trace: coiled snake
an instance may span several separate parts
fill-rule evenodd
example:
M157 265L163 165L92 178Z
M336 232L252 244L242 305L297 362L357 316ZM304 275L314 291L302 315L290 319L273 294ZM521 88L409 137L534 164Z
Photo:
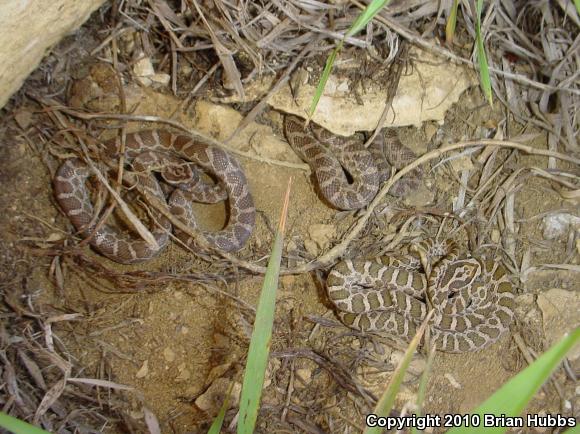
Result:
M414 248L424 249L426 259L431 262L439 258L428 277L425 273L418 255L386 256L370 259L345 260L337 264L331 271L327 280L327 291L330 299L337 309L339 317L345 325L366 332L394 335L409 341L427 314L429 303L434 307L435 313L430 326L431 340L437 349L449 352L464 352L478 350L494 342L508 329L513 317L513 287L507 277L505 269L499 262L459 255L457 248L452 242L439 243L429 240ZM320 191L325 199L335 207L341 209L356 209L365 206L376 194L381 183L389 177L389 162L397 168L410 163L416 157L388 130L367 148L354 138L338 138L317 125L304 129L302 120L288 115L285 120L286 137L297 153L311 165ZM413 176L399 181L393 188L395 195L403 195L416 186L419 171L415 171ZM353 179L349 183L343 167Z
M429 241L421 245L428 259L440 258L427 277L418 256L387 256L367 260L359 259L342 261L333 268L328 277L327 286L329 297L338 310L339 317L348 326L365 332L393 334L409 340L427 313L428 303L434 306L435 314L430 327L432 341L437 349L454 352L478 350L495 341L508 329L513 317L513 287L507 278L505 268L496 261L460 256L454 244ZM172 212L195 229L196 225L191 204L192 200L209 203L229 199L229 222L222 231L203 233L210 244L224 251L236 251L243 247L254 229L256 211L243 170L237 161L223 150L200 143L189 137L161 130L151 130L126 135L126 160L138 173L141 186L157 197L165 200L162 189L148 170L154 166L161 166L162 178L177 187L169 198L169 206ZM298 155L311 165L321 193L327 202L339 209L356 209L365 206L376 194L381 183L389 176L390 169L387 155L396 168L406 164L415 157L392 134L381 137L366 150L356 139L337 138L316 124L305 130L300 119L294 116L286 116L284 124L286 137ZM91 170L79 159L68 159L60 166L54 179L55 195L60 205L75 227L100 253L117 262L129 264L147 260L158 254L168 241L171 225L162 215L155 215L158 224L152 231L160 249L154 250L143 240L129 239L107 224L97 226L86 182ZM412 177L394 185L394 194L403 195L416 185L417 180ZM120 145L118 138L104 142L107 158L116 158ZM219 182L216 186L203 182L198 172L199 167L215 176ZM189 246L195 242L185 234L177 231L177 236Z
M428 306L432 305L435 310L430 327L431 340L437 350L457 353L479 350L494 342L508 329L513 317L514 288L508 278L504 267L497 261L485 258L479 259L466 255L460 256L457 248L453 242L438 243L432 240L428 240L412 248L415 252L423 250L430 263L437 258L428 277L422 266L420 257L417 253L404 256L384 256L369 260L359 259L341 261L331 271L327 280L327 288L330 299L338 310L338 315L347 326L365 332L395 335L407 341L411 339L428 312Z
M360 140L353 136L347 138L334 135L327 130L315 124L311 124L305 129L301 119L293 115L287 115L284 120L284 132L289 143L297 154L309 164L314 173L319 190L324 199L335 208L345 210L359 209L368 204L374 197L378 191L380 184L390 176L392 166L398 169L405 166L416 158L412 151L402 145L395 133L390 128L381 134L366 149ZM391 194L398 196L403 196L412 189L417 187L420 172L416 171L411 176L399 181L392 187ZM348 180L347 173L353 181Z
M238 162L226 152L221 149L198 142L187 136L174 134L163 130L151 130L126 135L126 162L140 172L139 183L152 194L161 199L165 200L161 187L147 169L156 165L161 166L164 179L177 186L169 199L169 206L172 213L179 217L192 228L197 228L192 208L192 200L208 203L229 199L229 221L223 230L215 232L203 232L204 237L213 246L224 251L235 251L242 248L252 233L255 222L255 209L244 172ZM105 224L97 227L89 192L85 184L91 170L79 159L67 159L58 169L53 181L56 199L81 236L90 237L90 244L103 255L116 262L130 264L145 261L157 255L168 242L171 226L168 220L159 215L155 215L158 225L151 231L160 248L154 250L144 240L129 238L112 226ZM106 157L115 158L120 147L120 139L113 139L104 143ZM218 185L205 183L198 173L199 167L218 178ZM189 247L195 242L183 232L177 232L177 236Z
M139 185L158 198L165 200L162 189L148 170L158 165L165 180L176 187L169 199L170 210L192 228L196 228L191 202L213 203L229 199L229 222L222 231L203 233L206 240L217 249L230 252L241 249L252 233L255 221L255 208L243 170L237 161L224 150L198 142L189 137L162 130L149 130L126 135L125 161L140 173ZM319 183L327 200L338 208L353 209L362 207L372 199L384 174L389 172L388 163L378 159L375 165L374 155L347 139L339 139L320 127L312 127L316 136L330 143L332 148L319 158L317 143L314 137L303 135L300 119L289 115L284 126L289 141L301 156L315 156L310 162L318 176ZM81 159L69 159L64 162L57 171L53 181L56 199L70 220L83 237L88 237L92 246L103 255L116 262L127 264L143 262L157 255L168 242L171 226L168 220L161 215L153 214L158 223L151 231L157 242L158 248L154 249L143 240L127 236L112 226L103 224L98 227L86 182L92 172ZM116 158L120 147L120 139L113 139L104 143L104 155L110 159ZM220 183L216 186L202 182L199 172L200 168L216 177ZM334 152L356 180L351 188L338 162L333 156ZM177 236L190 247L194 241L182 232L177 231Z

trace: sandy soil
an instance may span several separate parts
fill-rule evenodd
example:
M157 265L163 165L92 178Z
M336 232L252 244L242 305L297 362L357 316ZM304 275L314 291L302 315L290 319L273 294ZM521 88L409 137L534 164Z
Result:
M26 277L13 283L38 301L45 312L82 314L75 320L58 322L53 327L69 354L84 370L73 375L84 377L96 376L134 387L139 394L126 394L131 403L130 417L142 421L144 404L158 416L163 432L205 432L223 396L198 398L212 385L226 378L240 383L255 303L261 286L261 277L246 277L223 283L170 279L146 284L136 293L114 285L101 275L80 268L73 258L43 256L41 250L66 237L73 246L71 226L55 205L50 180L57 163L46 143L28 144L23 137L12 137L0 147L0 205L5 217L0 219L2 280L10 283L15 275ZM270 364L259 432L276 432L279 415L287 411L287 421L304 419L328 432L356 432L364 423L363 414L371 409L361 396L348 391L319 363L313 362L313 352L350 370L377 396L383 383L388 381L399 353L379 339L355 336L334 318L322 286L324 272L281 278L272 348L275 354ZM425 413L466 413L526 365L512 336L521 335L537 351L541 351L542 322L534 297L546 288L563 287L578 291L578 283L570 273L559 271L536 277L526 286L519 284L518 321L512 328L512 333L484 351L468 354L437 354L428 387ZM250 260L266 259L289 176L294 178L285 253L296 261L312 259L313 249L324 250L337 242L355 218L354 213L339 213L321 202L306 171L270 165L254 159L241 158L259 213L256 231L240 256ZM519 223L518 243L531 248L531 264L566 262L566 240L542 240L540 219L532 218L546 211L572 207L549 188L549 183L535 178L524 184L516 197L515 209ZM444 126L427 123L421 128L404 128L400 135L409 147L424 152L437 129L446 143L472 135L473 129L494 126L504 115L482 104L477 90L468 91L447 115ZM172 118L223 139L241 117L230 109L201 103L185 114L178 110L180 102L155 91L133 88L128 93L129 101L140 101L135 113ZM271 112L230 144L243 152L258 149L272 159L300 163L280 134L280 115ZM82 254L112 270L159 272L171 275L210 272L211 267L174 243L158 258L140 266L124 267L113 263L84 247ZM409 203L449 212L457 187L443 170L428 173L424 182L431 194L400 201L389 196L387 205L395 209L409 209ZM550 384L539 393L527 411L560 412L560 400ZM224 204L197 207L203 227L216 229L225 221ZM398 409L417 392L419 374L424 368L424 357L419 354L405 383ZM380 216L365 235L374 239L388 236L402 220L391 222ZM323 224L334 233L325 247L309 243L313 225ZM531 164L546 167L544 158L517 156L509 160L510 170ZM532 145L545 148L546 138L539 134ZM283 357L294 350L302 357ZM62 278L55 278L55 269L61 270ZM557 373L556 380L563 380L563 373Z

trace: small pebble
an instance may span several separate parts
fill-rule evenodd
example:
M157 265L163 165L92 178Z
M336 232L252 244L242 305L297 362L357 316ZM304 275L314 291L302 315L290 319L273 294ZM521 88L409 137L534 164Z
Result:
M145 360L142 365L141 367L136 374L136 378L144 378L147 376L148 372L148 360Z
M322 224L314 224L309 226L308 231L311 240L315 242L320 249L325 249L336 235L336 229L334 225Z
M195 403L198 408L210 414L217 414L221 406L225 399L227 393L230 386L231 380L224 378L218 378L212 383L206 391L195 400ZM241 389L241 385L239 383L235 382L233 386L230 401L230 407L237 407L239 404L239 398Z
M311 382L312 376L312 369L301 368L296 370L296 377L300 380L296 382L297 387L301 387L302 388L306 386Z
M444 376L455 389L462 389L462 387L461 385L451 374L448 373L444 374Z
M318 256L319 250L317 245L313 240L309 239L308 239L304 241L304 246L306 250L310 255L314 257Z
M166 361L170 363L174 361L175 359L175 354L172 349L169 348L165 348L163 351L163 355Z

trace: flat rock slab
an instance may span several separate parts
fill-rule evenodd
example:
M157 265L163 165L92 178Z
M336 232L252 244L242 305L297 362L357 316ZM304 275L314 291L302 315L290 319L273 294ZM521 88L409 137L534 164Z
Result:
M103 4L106 0L53 0L49 1L41 0L0 0L0 108L4 106L12 94L18 90L28 76L39 64L49 49L65 36L80 27L87 19L91 13Z
M460 95L468 88L478 83L474 74L465 68L443 60L419 49L411 49L408 54L413 60L401 76L397 93L393 100L394 116L392 111L388 114L385 126L397 126L420 125L425 121L443 122L445 114L451 105L458 101ZM383 112L387 98L386 84L366 83L355 92L349 79L340 77L336 70L331 74L312 120L336 134L349 136L358 131L371 131L375 129ZM307 70L299 69L294 77L293 86L285 86L270 99L269 103L274 109L304 117L311 103L316 87Z

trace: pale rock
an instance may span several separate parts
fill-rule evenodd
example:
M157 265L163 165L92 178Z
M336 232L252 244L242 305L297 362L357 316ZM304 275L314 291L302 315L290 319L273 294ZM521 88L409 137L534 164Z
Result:
M134 64L133 68L133 72L137 81L143 86L147 87L151 86L152 82L152 78L155 74L154 68L151 59L148 57L142 57ZM144 53L139 53L142 55Z
M33 116L31 111L24 109L23 109L16 111L14 114L14 118L20 128L24 130L28 128L30 125L32 121Z
M85 22L92 12L104 4L105 0L87 0L83 1L71 0L28 0L14 1L6 0L0 2L0 109L4 106L10 96L18 90L28 76L39 64L52 48L64 37L71 34Z
M186 388L184 396L194 396L198 394L199 392L199 387L193 386L191 386Z
M135 376L140 379L143 378L145 378L148 374L149 371L148 366L148 360L145 360L142 365L140 369L137 372Z
M64 234L56 232L50 233L46 240L48 242L54 242L62 240L64 238Z
M421 375L424 371L426 367L426 360L422 357L420 357L416 356L411 362L408 369L409 371L410 372L416 375Z
M462 389L462 385L457 381L453 375L449 373L445 373L444 376L449 382L451 385L453 387L457 389Z
M467 170L472 171L474 167L473 163L469 155L463 155L459 153L455 153L450 156L449 161L454 171L459 174L460 173Z
M558 288L553 288L538 295L537 303L542 312L544 329L544 333L549 345L551 345L558 341L566 333L571 331L580 326L580 294L576 291L568 291ZM580 345L576 345L566 356L572 361L577 360L580 356Z
M179 68L179 73L183 76L188 76L192 73L193 69L189 64L181 64Z
M312 378L312 369L302 368L296 370L296 377L300 380L296 382L296 386L300 388L303 388L307 386L311 382Z
M391 354L390 355L389 360L392 365L396 367L399 366L402 361L404 357L404 352L403 352L399 350L393 350Z
M236 92L225 96L216 96L212 99L221 103L226 104L255 101L264 97L271 89L274 84L275 75L269 74L264 74L259 77L257 77L249 82L244 83L244 92L245 94L243 100Z
M187 366L185 362L179 365L177 369L179 373L176 379L177 382L181 382L189 380L191 377L191 372L187 369L186 365Z
M217 379L223 376L230 369L232 364L228 362L229 363L224 363L213 368L212 368L207 377L206 383L204 384L208 385Z
M26 143L22 142L21 142L16 145L16 149L19 155L23 156L26 155L26 150L28 149L28 145Z
M252 149L261 157L279 160L289 160L294 163L302 162L285 140L278 138L268 126L255 124L256 131L260 133L253 136L252 135L250 144Z
M530 293L526 293L520 295L515 298L515 305L514 312L517 320L530 326L541 328L542 324L541 312L536 303L536 297Z
M196 119L195 120L196 130L218 140L228 140L227 147L247 153L250 149L262 158L285 161L296 164L304 164L286 142L274 134L270 126L252 122L240 132L233 134L242 120L242 115L232 108L204 101L198 101L195 106Z
M163 356L165 360L169 363L173 362L175 360L175 356L176 358L174 351L170 348L168 347L163 350Z
M136 77L136 81L145 87L148 87L152 85L152 82L150 78L148 77Z
M164 73L156 73L149 77L152 82L159 85L166 86L168 85L171 79L171 75Z
M216 415L224 402L232 380L225 378L218 378L212 383L206 391L195 400L195 405L201 410L211 415ZM234 382L229 402L229 407L237 407L239 404L239 399L241 390L241 386L238 382Z
M404 126L413 125L418 126L427 121L443 122L447 111L467 88L477 84L477 76L464 67L448 62L442 62L432 54L414 47L409 55L423 60L417 62L410 74L402 74L398 89L392 103L395 116L389 115L385 126ZM352 95L352 84L344 80L344 74L333 73L330 77L312 120L338 135L351 136L357 131L371 131L375 129L383 112L387 89L379 83L365 82L356 99ZM267 101L274 109L304 117L304 113L308 110L317 86L312 80L311 74L305 69L298 69L292 77L293 85L284 86ZM345 62L339 67L344 69L357 67L355 62Z
M155 72L151 59L148 57L144 56L144 52L139 54L144 57L142 57L137 61L135 63L133 67L133 73L138 77L149 77L154 76Z
M435 190L426 186L421 183L414 189L410 191L404 196L403 200L406 205L410 207L423 207L428 204L433 203L435 196Z
M336 235L336 229L334 225L324 224L314 224L309 226L308 231L311 240L315 242L320 249L325 249Z
M317 243L310 239L306 239L304 242L304 246L308 254L309 254L314 257L318 256L319 250Z
M139 420L143 419L144 415L144 413L142 409L140 410L132 410L128 412L129 416L133 419L135 420Z
M547 216L543 219L543 238L550 240L565 237L570 229L571 230L580 231L580 218L570 213L560 213Z
M436 134L439 128L436 124L435 124L431 122L424 124L424 130L426 138L426 142L430 142L435 134Z
M286 249L288 253L293 252L297 250L297 245L295 241L294 240L290 240L288 243Z

